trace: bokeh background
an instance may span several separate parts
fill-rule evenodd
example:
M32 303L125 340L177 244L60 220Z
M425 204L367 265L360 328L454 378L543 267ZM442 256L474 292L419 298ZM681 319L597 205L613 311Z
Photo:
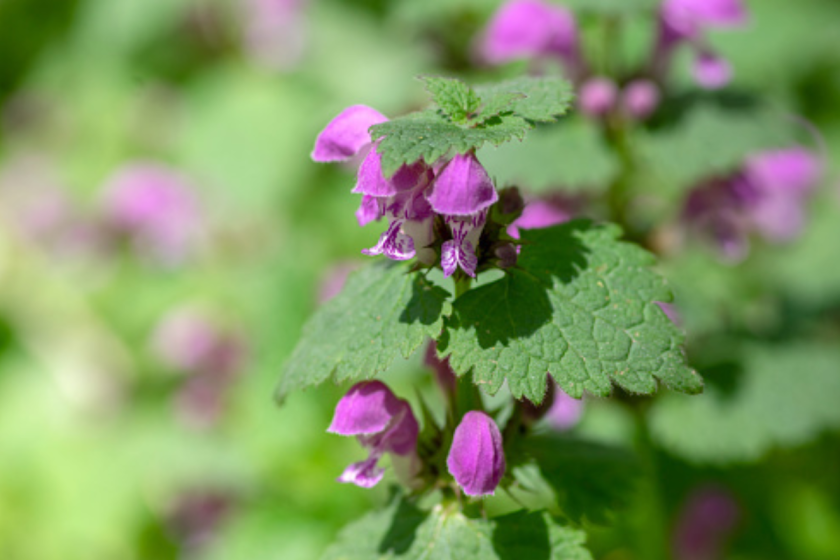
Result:
M309 154L318 131L345 106L362 102L394 117L427 102L418 74L446 74L479 80L520 73L525 66L492 69L474 64L474 41L500 2L493 0L193 0L1 0L0 16L0 558L11 560L227 559L316 559L342 526L386 499L387 489L364 490L332 482L346 464L363 455L357 443L324 433L343 388L330 385L274 403L272 392L304 321L378 237L378 227L356 225L352 169L311 163ZM658 446L660 530L644 525L647 492L609 528L592 528L590 543L597 558L645 558L645 539L674 538L694 502L705 503L713 518L732 519L723 558L840 559L840 459L837 387L840 365L829 356L820 370L829 372L797 398L798 383L770 385L761 404L736 403L740 416L720 428L730 440L706 430L703 418L722 415L719 402L693 408L685 431L669 430L672 409L685 401L670 399L651 421ZM809 121L822 137L825 174L801 237L791 245L764 248L746 269L724 262L702 245L689 263L663 265L675 285L686 328L712 340L723 322L752 337L783 337L787 323L803 324L828 347L840 341L840 183L840 4L834 0L754 0L747 28L710 37L734 66L733 90L760 93L772 105ZM620 446L633 446L633 419L615 402L590 400L574 434ZM412 384L433 395L431 377L416 357L385 374L397 392L413 398ZM635 18L621 48L643 52L655 20L649 15ZM778 376L787 379L812 366L808 342L781 357L792 365ZM819 421L802 421L790 404L822 410ZM679 65L674 88L691 87L687 69ZM780 362L757 349L754 360L771 368ZM775 279L771 296L749 274ZM134 187L143 182L164 185L158 191ZM584 30L599 22L582 18Z

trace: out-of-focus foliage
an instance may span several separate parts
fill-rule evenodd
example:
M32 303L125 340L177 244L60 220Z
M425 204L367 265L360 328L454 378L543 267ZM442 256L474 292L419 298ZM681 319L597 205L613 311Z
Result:
M342 389L331 384L289 396L281 408L271 401L277 378L328 280L360 262L359 248L374 245L380 230L356 225L351 172L310 162L313 139L326 122L349 104L365 103L393 117L418 109L428 97L417 75L457 75L472 84L514 78L525 72L524 62L493 71L475 60L476 38L501 1L300 1L298 11L266 36L259 26L269 20L248 0L3 0L0 7L0 559L318 559L348 522L377 524L364 514L389 500L385 487L370 491L333 483L340 470L362 454L355 442L324 434ZM626 504L609 528L587 527L593 557L649 559L676 530L697 487L726 488L740 513L727 547L732 558L818 560L840 557L840 447L837 432L840 319L840 185L840 51L836 48L840 6L833 0L752 2L749 28L708 39L734 64L733 99L705 99L668 126L655 120L627 144L643 158L627 191L639 236L659 226L649 247L664 255L658 272L669 280L687 337L689 361L709 380L705 395L686 397L665 392L661 400L628 409L638 396L603 401L590 397L575 437L603 442L611 459L643 441L651 453L624 467L647 474L636 484L609 469L604 479L629 488L629 499L596 484L579 495L556 496L575 518ZM722 263L712 249L678 232L678 199L702 171L728 172L750 150L775 144L779 134L809 146L823 156L824 180L808 205L803 235L782 246L753 239L750 254L741 264ZM616 178L620 164L585 117L576 115L561 124L537 127L525 142L478 152L497 181L515 183L534 195L555 187L597 199ZM109 214L110 183L117 172L140 161L176 170L194 188L201 223L186 254L168 262L117 225ZM155 337L168 317L184 309L199 310L211 329L242 352L235 371L185 370L170 363ZM480 539L506 539L505 524L553 544L534 549L544 557L564 543L584 559L577 532L549 515L517 513L514 498L499 495L488 502L491 519L457 517L457 524L480 526ZM568 2L580 12L584 41L596 58L611 48L597 14L609 13L627 23L621 44L630 62L646 49L653 23L649 1L617 2ZM417 355L387 370L389 384L416 404L415 385L429 402L438 396ZM741 103L760 95L773 117L743 112ZM688 61L678 57L675 91L689 90ZM505 547L511 558L529 554Z

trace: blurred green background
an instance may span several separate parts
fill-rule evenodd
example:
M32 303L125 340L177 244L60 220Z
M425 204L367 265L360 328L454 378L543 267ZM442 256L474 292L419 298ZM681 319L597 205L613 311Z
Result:
M342 526L386 498L386 487L368 491L332 482L345 466L363 455L355 442L324 433L343 388L328 385L276 405L271 396L285 360L332 274L361 262L360 249L374 244L380 231L356 226L352 169L314 164L308 158L316 134L345 106L362 102L392 116L425 104L421 73L487 77L494 73L470 66L471 43L500 3L494 0L317 0L289 2L277 22L260 12L257 0L0 0L0 498L0 558L11 560L228 559L316 559ZM840 291L837 163L840 159L840 4L833 0L755 0L749 28L711 38L735 66L734 87L763 94L771 104L812 121L826 141L828 173L813 208L813 223L795 245L758 252L747 271L719 265L708 252L662 265L684 302L685 325L713 342L689 354L703 363L705 349L726 344L714 338L724 322L762 338L782 336L787 321L806 321L814 338L835 346L840 338ZM840 462L838 401L821 402L825 419L781 435L746 429L723 460L690 445L706 428L670 433L669 408L685 406L680 396L651 413L652 431L661 440L659 471L666 528L671 528L689 493L708 484L730 488L742 511L730 558L840 559ZM108 220L108 189L114 175L135 161L172 168L195 189L201 232L183 255L164 261L116 233ZM180 309L200 309L207 322L241 346L235 374L197 384L167 360L155 338L162 322ZM590 540L596 558L644 558L645 518L618 513L613 529L593 528ZM634 437L625 409L608 401L591 401L576 434L628 446ZM417 357L385 375L400 394L411 396L411 384L435 391ZM824 381L840 377L840 365L831 355L804 401L838 393ZM654 21L639 17L627 39L629 53L643 43ZM761 413L777 419L772 404L732 421L746 427ZM772 302L752 278L771 278ZM777 363L758 349L755 360ZM689 83L683 68L676 83Z

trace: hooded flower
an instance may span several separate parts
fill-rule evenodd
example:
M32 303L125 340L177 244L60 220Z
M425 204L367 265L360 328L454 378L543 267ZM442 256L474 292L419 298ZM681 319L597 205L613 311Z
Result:
M466 413L455 430L452 444L447 460L447 466L449 471L468 496L492 495L504 474L506 467L501 433L493 419L483 412L471 411Z
M578 41L576 23L571 13L560 6L538 0L512 0L503 5L494 16L484 33L480 48L482 58L492 64L500 64L519 59L534 59L548 57L559 57L566 64L569 71L576 74L580 63L577 43Z
M372 221L387 217L390 224L375 246L362 252L368 255L384 254L389 258L396 260L406 260L418 256L422 262L434 258L432 249L417 253L432 241L433 233L432 229L433 213L424 195L433 175L431 169L422 160L409 165L402 165L391 178L384 177L381 167L381 156L377 151L377 144L371 142L368 128L388 120L381 113L367 106L355 105L346 109L330 122L317 138L311 158L319 162L346 161L359 154L367 152L359 167L356 185L352 192L363 195L361 204L356 214L359 224L363 226Z
M355 384L338 403L328 432L346 436L356 436L361 444L369 450L370 454L366 460L352 464L345 469L338 481L352 483L365 488L369 488L377 484L384 476L384 469L377 467L377 463L383 454L389 452L399 456L412 456L415 452L419 428L408 402L397 398L384 383L375 380Z
M487 209L499 199L492 181L486 171L471 151L465 154L458 154L442 167L427 196L431 209L435 212L442 215L452 234L452 239L442 243L441 263L445 276L450 276L459 267L474 278L478 261L475 253L480 235L486 221Z

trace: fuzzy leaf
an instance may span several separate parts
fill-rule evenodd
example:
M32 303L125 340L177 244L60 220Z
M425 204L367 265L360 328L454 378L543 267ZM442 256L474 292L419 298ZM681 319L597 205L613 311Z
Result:
M423 159L430 164L446 154L460 153L479 148L487 143L497 146L514 139L522 140L535 122L549 122L566 112L571 100L570 85L560 78L530 78L526 77L497 84L477 87L472 90L457 80L442 78L427 78L426 82L444 114L432 109L413 113L371 127L372 140L382 138L377 150L382 156L382 171L387 176L392 175L401 165ZM473 90L480 98L481 108L474 114Z
M388 508L371 513L344 528L333 545L322 555L322 560L503 560L532 559L555 560L591 560L591 554L584 548L585 534L580 530L564 526L548 514L519 512L487 520L468 518L455 508L447 509L440 505L427 512L419 509L406 500L396 498Z
M476 112L480 104L480 99L469 86L457 79L438 77L427 77L422 79L425 83L427 91L432 95L434 103L455 123L462 124L466 122L472 114Z
M371 128L372 137L376 139L384 136L377 150L382 156L382 171L387 176L392 175L401 165L423 159L428 163L432 163L447 153L464 153L471 149L478 148L487 143L498 145L513 139L523 139L531 125L521 118L511 115L494 118L483 126L474 128L461 127L435 112L426 110L394 119Z
M500 106L511 111L516 115L530 121L541 122L553 122L557 117L566 113L573 98L570 83L560 78L545 77L545 78L523 77L494 84L474 87L485 106L482 112L484 117L490 116L490 111L485 108L489 106Z
M687 399L679 395L668 395L654 404L649 417L652 436L658 444L676 455L695 462L717 464L757 460L773 448L800 445L816 438L824 429L840 429L840 348L813 343L800 343L786 346L748 345L735 361L718 365L710 373L715 381L701 397Z
M331 376L338 382L371 378L383 371L399 356L407 358L429 337L437 337L442 327L442 315L449 295L444 289L432 285L421 275L407 273L407 267L389 262L380 261L366 267L351 275L341 293L318 309L304 327L302 336L287 363L276 395L280 401L290 392L321 383Z
M583 219L555 227L523 232L524 245L517 266L500 279L468 291L453 303L453 312L437 345L442 355L450 355L450 364L459 376L472 371L474 382L494 394L506 379L512 395L540 403L546 390L546 373L550 374L565 392L578 398L586 391L598 395L609 395L613 382L633 393L651 394L657 389L657 379L676 391L695 393L702 391L702 379L686 365L681 346L683 335L654 302L669 302L673 298L663 279L649 270L653 256L632 244L617 240L621 231L615 226L597 226Z

